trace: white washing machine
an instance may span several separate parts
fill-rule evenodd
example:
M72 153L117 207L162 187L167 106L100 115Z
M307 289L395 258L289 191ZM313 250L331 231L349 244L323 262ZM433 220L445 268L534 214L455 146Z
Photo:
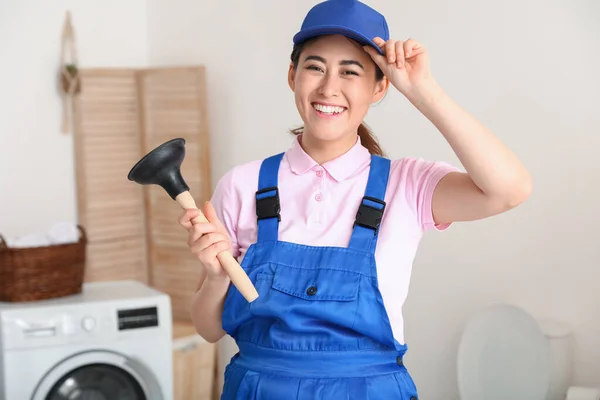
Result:
M56 299L27 303L0 303L0 400L171 400L173 395L172 326L170 297L137 281L85 283L81 294Z

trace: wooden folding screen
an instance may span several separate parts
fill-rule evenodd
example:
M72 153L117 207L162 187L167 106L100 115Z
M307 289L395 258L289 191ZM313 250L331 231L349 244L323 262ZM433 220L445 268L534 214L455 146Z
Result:
M181 172L199 207L210 198L211 190L208 130L206 112L205 77L204 68L178 68L174 69L155 69L140 71L138 75L138 92L140 96L141 126L144 153L164 142L175 137L185 138L186 156L181 168ZM187 232L177 223L182 210L178 204L168 196L163 188L156 186L148 186L146 198L146 218L148 225L148 234L150 277L152 285L158 289L170 294L174 305L173 312L177 319L189 319L189 303L191 294L196 290L199 273L199 261L191 254L187 244Z
M187 248L187 234L176 221L183 210L159 186L141 186L126 179L128 171L142 156L163 142L179 136L186 140L186 157L182 166L182 174L199 206L209 198L211 191L208 128L206 112L205 75L204 67L141 69L90 69L81 71L82 90L76 102L76 155L79 209L79 221L88 232L89 240L86 280L138 279L171 295L174 319L189 320L189 302L196 286L199 273L198 261Z

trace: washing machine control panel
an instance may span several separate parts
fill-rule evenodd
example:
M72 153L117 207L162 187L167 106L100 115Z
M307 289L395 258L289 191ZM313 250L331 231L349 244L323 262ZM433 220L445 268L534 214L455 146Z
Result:
M140 304L139 306L130 304L126 307L89 306L85 307L64 307L53 309L27 309L16 312L3 313L0 323L2 337L0 343L4 349L17 348L29 348L41 346L61 345L67 343L84 342L90 340L111 340L126 335L131 335L133 331L138 332L147 328L159 327L158 308L155 304Z
M151 307L144 307L120 309L117 311L118 325L118 329L121 331L152 327L157 327L159 322L158 317L158 309L155 305Z

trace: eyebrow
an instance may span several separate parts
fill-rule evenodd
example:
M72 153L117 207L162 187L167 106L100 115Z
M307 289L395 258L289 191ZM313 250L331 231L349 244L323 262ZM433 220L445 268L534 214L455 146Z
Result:
M343 60L338 64L343 65L355 65L359 67L364 70L365 69L363 65L359 62L355 60ZM305 58L305 61L311 60L318 61L325 64L327 62L326 61L323 57L314 55L310 55Z

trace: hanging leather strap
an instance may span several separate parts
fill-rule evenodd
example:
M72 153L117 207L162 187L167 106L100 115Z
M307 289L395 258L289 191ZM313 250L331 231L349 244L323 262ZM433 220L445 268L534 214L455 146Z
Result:
M66 133L70 132L71 128L73 105L73 98L79 90L79 78L78 74L73 75L71 67L76 67L75 72L77 72L78 60L75 45L75 34L72 24L70 11L67 11L62 33L61 48L61 66L59 82L62 102L63 103L62 124L61 132Z

